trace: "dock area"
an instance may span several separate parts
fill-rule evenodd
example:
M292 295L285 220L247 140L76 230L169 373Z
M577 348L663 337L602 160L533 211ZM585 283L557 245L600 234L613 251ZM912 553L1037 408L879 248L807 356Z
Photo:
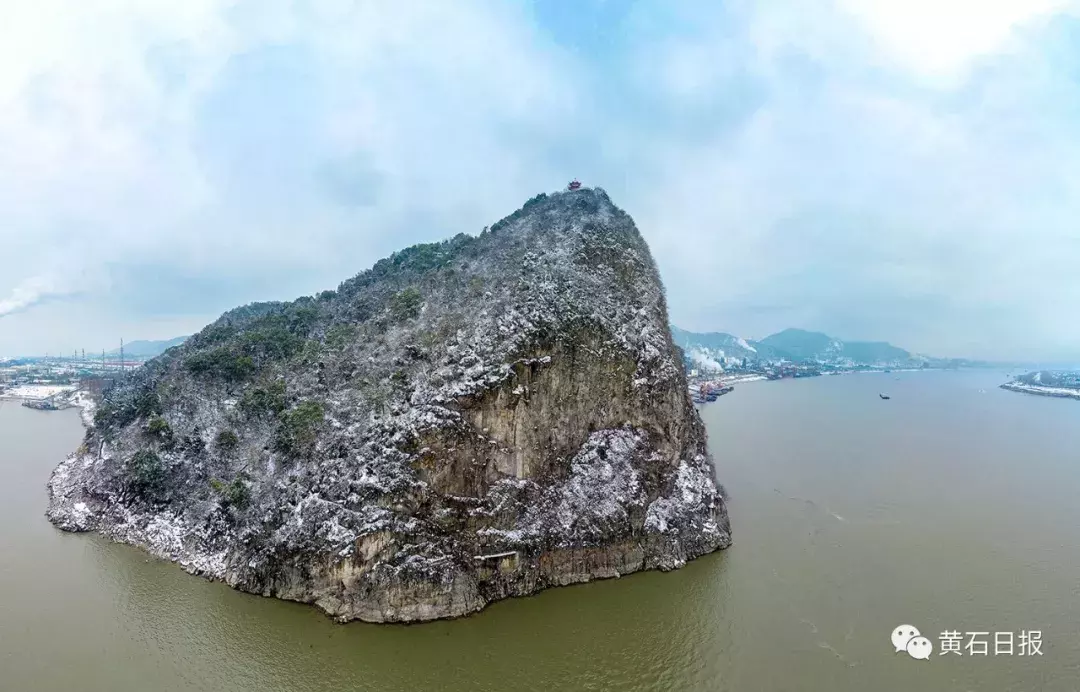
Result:
M37 410L50 411L56 411L74 407L68 400L59 400L54 397L46 399L27 399L21 401L21 405L25 407Z
M72 385L35 385L19 385L0 390L0 400L18 401L23 407L44 411L58 411L79 406L79 388Z
M701 404L715 401L720 396L730 393L734 389L733 385L727 384L719 380L714 381L705 381L698 384L697 386L691 385L691 398L695 404Z

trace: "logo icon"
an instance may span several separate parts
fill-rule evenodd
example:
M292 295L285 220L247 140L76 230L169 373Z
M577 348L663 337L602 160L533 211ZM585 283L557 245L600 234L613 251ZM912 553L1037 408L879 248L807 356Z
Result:
M933 646L929 639L924 637L914 637L907 643L906 651L912 658L916 659L929 660L933 650Z
M922 636L917 628L911 625L903 624L892 630L891 641L895 649L895 654L905 650L913 659L929 660L933 650L933 646L929 639Z

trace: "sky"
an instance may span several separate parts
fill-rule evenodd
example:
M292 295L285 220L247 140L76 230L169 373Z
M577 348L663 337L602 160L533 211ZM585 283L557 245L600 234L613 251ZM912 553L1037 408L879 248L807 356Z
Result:
M167 338L196 331L229 308L257 300L286 300L334 287L399 248L481 230L539 192L561 189L571 177L602 188L634 217L661 268L672 322L684 328L759 338L789 326L817 330L845 339L886 340L920 353L993 359L1080 360L1080 100L1080 6L1064 0L789 0L717 2L713 0L404 0L394 3L359 0L11 0L0 31L0 355L110 350L123 340Z

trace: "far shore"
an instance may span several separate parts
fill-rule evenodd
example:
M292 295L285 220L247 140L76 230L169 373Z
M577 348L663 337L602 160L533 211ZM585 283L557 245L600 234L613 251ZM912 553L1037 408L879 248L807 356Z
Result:
M708 381L721 381L726 384L757 381L778 381L800 379L810 379L816 377L835 376L859 374L891 374L921 372L947 372L973 370L982 368L952 368L938 367L916 368L890 368L868 367L837 370L832 370L796 376L784 376L770 379L766 374L754 373L742 373L730 374L726 372L703 374L688 378L693 382Z
M1035 385L1026 384L1018 382L1010 382L1000 385L1001 388L1011 391L1050 397L1080 399L1080 390L1066 388Z
M0 399L21 400L39 400L62 394L75 392L77 388L70 385L19 385L0 392Z

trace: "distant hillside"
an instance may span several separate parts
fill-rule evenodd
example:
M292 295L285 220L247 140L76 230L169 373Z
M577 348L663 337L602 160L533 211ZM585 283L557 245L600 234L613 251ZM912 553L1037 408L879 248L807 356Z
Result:
M789 360L798 361L834 360L842 357L844 343L823 333L806 331L798 329L787 329L762 339L760 343L773 353Z
M700 367L706 369L720 369L726 361L747 359L756 360L759 356L756 348L743 339L730 334L717 332L700 334L685 331L673 326L671 328L674 340L684 351L686 357L694 367Z
M885 342L846 342L819 332L813 332L796 329L788 329L765 338L760 343L779 355L794 361L817 361L828 362L840 360L849 360L856 364L883 364L907 361L912 358L912 354L905 350Z
M123 350L125 358L152 358L160 355L170 348L182 344L189 336L181 336L167 340L140 340L125 344ZM120 356L120 348L109 352L108 355L113 356Z
M915 356L907 351L886 342L844 342L843 347L843 355L857 362L865 362L869 363L911 360Z
M1064 388L1080 390L1080 371L1055 371L1041 370L1020 375L1014 378L1014 382L1032 386L1055 388Z
M672 326L672 333L675 341L684 351L690 363L707 369L732 364L744 360L766 362L784 360L803 363L823 363L855 366L920 364L928 360L885 342L846 342L823 333L796 329L787 329L757 341L750 341L724 333L693 333Z
M1065 371L1053 371L1041 370L1019 375L1011 381L1001 385L1001 388L1018 392L1054 397L1080 399L1080 371L1073 370Z

